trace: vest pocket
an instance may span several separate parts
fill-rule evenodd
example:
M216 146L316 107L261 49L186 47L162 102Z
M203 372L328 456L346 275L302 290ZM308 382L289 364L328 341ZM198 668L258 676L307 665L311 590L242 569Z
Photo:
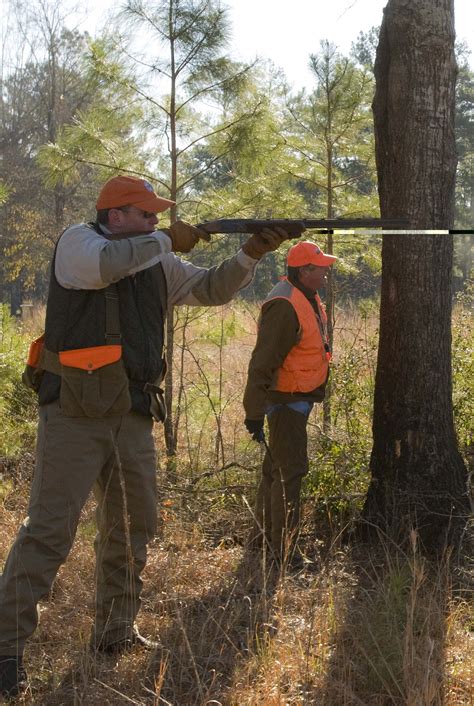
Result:
M122 358L109 363L104 362L103 352L92 349L80 349L90 353L89 357L94 365L75 367L78 365L67 365L66 362L74 362L70 351L60 352L59 357L61 364L61 379L60 402L61 408L65 416L76 417L103 418L127 413L131 408L131 401L128 380ZM94 367L99 355L100 357L100 367ZM117 358L115 354L108 358Z

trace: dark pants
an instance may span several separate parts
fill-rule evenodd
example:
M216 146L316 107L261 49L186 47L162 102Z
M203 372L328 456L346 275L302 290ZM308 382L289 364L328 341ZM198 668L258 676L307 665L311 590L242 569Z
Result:
M147 542L153 537L156 527L156 468L151 418L132 413L105 419L72 418L64 416L57 402L40 408L36 467L31 492L28 514L9 553L0 582L0 655L21 654L26 640L37 627L37 602L47 595L59 568L66 559L73 543L81 511L93 488L98 501L97 519L98 531L95 544L97 558L95 584L96 599L94 640L110 643L130 635L135 617L140 607L141 572L145 565Z
M308 473L307 438L307 423L308 415L292 409L286 405L278 405L268 414L269 441L262 468L262 477L258 488L255 511L255 522L250 541L256 546L264 539L275 556L282 558L291 554L297 540L300 516L300 495L302 478Z

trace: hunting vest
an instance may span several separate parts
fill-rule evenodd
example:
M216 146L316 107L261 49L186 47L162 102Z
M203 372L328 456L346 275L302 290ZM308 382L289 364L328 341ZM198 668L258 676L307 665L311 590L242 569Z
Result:
M164 343L164 325L167 307L167 291L166 280L162 266L158 264L127 277L106 288L95 290L76 290L63 288L55 277L56 249L52 263L45 324L44 345L47 350L58 354L67 369L105 365L104 370L113 370L115 359L119 356L128 381L129 403L134 411L149 415L150 400L145 388L146 384L158 384L164 373L163 349ZM39 392L39 404L43 405L60 398L62 377L47 370L42 377ZM110 305L106 305L106 298L112 296L118 299L117 315L112 338L110 328ZM90 223L90 227L101 234L100 225ZM109 357L111 365L104 364L104 356ZM92 363L84 363L90 359Z
M291 350L278 370L274 390L281 392L296 393L308 393L323 385L327 380L331 355L329 349L327 334L327 317L319 296L315 293L315 302L314 306L300 290L289 282L287 278L283 278L268 295L266 302L276 299L286 299L294 307L300 326L299 333L300 337L298 342Z

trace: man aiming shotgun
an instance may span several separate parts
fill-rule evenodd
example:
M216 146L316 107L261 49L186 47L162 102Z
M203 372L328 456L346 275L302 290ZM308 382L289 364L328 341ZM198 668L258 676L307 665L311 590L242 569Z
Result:
M37 604L49 592L60 565L66 560L73 542L81 511L93 487L97 499L96 586L94 621L90 646L95 652L117 654L136 647L157 648L157 644L141 636L136 627L147 547L156 530L156 465L152 432L153 418L160 419L159 386L164 373L163 362L164 323L168 304L206 306L226 303L251 281L258 260L266 253L276 249L290 234L278 226L250 236L235 255L206 270L181 259L176 253L190 252L199 239L209 239L208 232L178 220L169 229L155 230L159 214L174 203L156 195L147 180L118 175L107 182L98 195L96 221L71 226L60 236L53 257L44 337L34 348L25 377L38 393L39 413L37 455L28 513L7 558L0 581L0 696L12 697L24 689L27 682L23 659L25 644L38 625Z

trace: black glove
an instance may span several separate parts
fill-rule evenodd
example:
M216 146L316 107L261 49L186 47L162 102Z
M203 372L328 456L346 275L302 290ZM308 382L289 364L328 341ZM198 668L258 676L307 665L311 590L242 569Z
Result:
M251 435L253 440L260 443L265 441L264 428L264 420L254 420L246 418L244 422L246 428Z

